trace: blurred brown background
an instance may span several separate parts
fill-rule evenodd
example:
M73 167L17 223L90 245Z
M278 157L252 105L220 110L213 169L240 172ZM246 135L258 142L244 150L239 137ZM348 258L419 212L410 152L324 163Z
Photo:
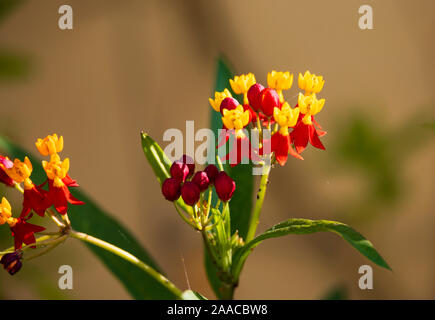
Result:
M236 295L237 299L319 299L336 287L344 287L349 299L435 299L434 172L434 131L430 124L434 117L434 2L398 0L268 1L195 1L191 0L105 1L46 1L23 0L0 24L0 47L26 59L22 78L13 76L0 81L0 131L32 151L35 139L56 132L63 135L66 143L64 152L72 161L71 175L78 180L84 190L132 231L179 287L187 288L182 261L183 256L191 287L209 297L214 297L205 278L200 237L183 224L169 203L164 200L140 146L139 131L144 130L161 143L164 130L170 128L185 129L185 120L195 120L195 128L207 127L210 109L208 98L213 90L216 57L223 52L240 73L253 72L263 84L270 69L289 70L296 74L307 69L325 77L326 85L320 96L328 101L318 120L329 133L323 140L328 151L306 150L305 161L290 160L286 166L273 171L259 230L290 217L336 219L351 224L372 241L395 271L390 272L374 266L374 291L361 291L358 287L358 266L371 263L340 239L330 234L295 236L270 240L258 247L248 260ZM127 292L85 246L70 238L62 247L26 266L13 278L3 271L0 276L2 298L129 299ZM63 264L72 265L74 272L74 290L59 293L57 268ZM58 29L58 6L68 3L74 10L74 30ZM375 30L360 30L358 8L364 4L373 5ZM297 92L295 83L287 97L294 105Z

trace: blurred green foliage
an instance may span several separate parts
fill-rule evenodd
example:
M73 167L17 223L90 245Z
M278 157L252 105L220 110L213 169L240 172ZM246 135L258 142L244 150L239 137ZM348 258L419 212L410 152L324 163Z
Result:
M341 284L333 287L329 290L326 293L321 299L322 300L347 300L348 298L348 293L345 285Z
M0 49L0 81L11 80L18 80L23 78L28 75L30 68L30 62L28 57L24 55L15 53L2 49Z
M399 202L402 196L409 186L405 183L403 173L405 163L423 146L427 144L433 136L428 128L432 128L430 123L424 123L421 119L428 119L431 108L416 108L416 110L424 110L410 117L403 123L394 128L381 122L377 113L368 111L367 107L347 108L353 110L358 110L340 119L333 125L336 137L328 151L330 162L340 174L347 174L349 171L359 173L363 187L359 192L359 200L347 204L345 197L339 206L341 215L346 216L348 222L352 220L369 222L383 212L392 212L395 210L381 210L388 206L393 206Z
M9 15L9 14L13 12L14 9L16 9L16 7L20 5L25 1L23 0L0 0L0 23L4 21Z
M20 79L28 75L30 67L29 57L23 54L18 54L8 49L2 48L0 50L0 81L4 81ZM25 2L22 0L0 0L0 24L20 5Z

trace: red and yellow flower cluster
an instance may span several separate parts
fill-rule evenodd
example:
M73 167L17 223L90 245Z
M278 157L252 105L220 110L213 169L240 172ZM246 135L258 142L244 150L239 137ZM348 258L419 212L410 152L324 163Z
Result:
M250 149L248 154L243 152L241 146L247 142L250 148L249 138L242 130L250 125L259 130L273 126L271 141L264 141L270 144L270 149L278 163L283 166L286 162L289 154L302 160L301 154L309 143L318 149L325 149L319 138L326 134L315 120L314 116L321 111L325 103L325 99L318 99L316 95L322 90L325 81L322 76L318 76L307 71L303 75L299 73L298 82L299 88L305 92L299 93L298 102L293 109L285 99L282 91L291 89L293 82L293 75L289 72L281 72L273 71L267 74L268 88L256 82L255 76L251 73L244 75L237 76L229 81L232 89L235 94L243 95L243 105L233 97L227 88L222 92L216 92L214 99L208 99L214 111L220 112L222 116L223 128L233 134L236 141L233 148L224 159L229 160L232 166L239 164L244 156L252 160L258 160L253 158L256 154L263 155L264 146L254 153ZM221 141L218 146L219 147L226 143L230 137L227 132L225 137Z
M34 233L41 232L46 228L26 222L32 217L34 212L42 218L50 207L54 207L59 214L66 215L68 208L68 204L78 205L85 204L71 195L69 187L78 187L77 182L70 178L68 174L69 168L69 158L61 159L59 154L63 149L63 137L52 134L43 139L37 139L36 146L41 155L50 157L50 161L42 161L42 165L46 173L47 179L43 184L39 185L34 184L30 177L34 168L28 157L25 157L23 161L16 159L12 162L6 157L0 156L0 181L11 187L14 187L23 192L23 202L21 214L18 218L12 216L11 206L6 198L3 197L0 206L0 225L7 223L11 229L15 247L16 250L22 248L23 243L29 245L35 243L35 238Z

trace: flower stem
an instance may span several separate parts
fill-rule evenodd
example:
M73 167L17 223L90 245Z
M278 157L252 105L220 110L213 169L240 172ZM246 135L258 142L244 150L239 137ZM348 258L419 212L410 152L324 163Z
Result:
M55 248L62 243L68 238L68 234L63 235L51 242L50 243L49 247L45 249L30 257L24 259L22 260L28 261L43 255L47 253Z
M36 242L31 244L22 246L21 251L27 250L28 249L32 247L41 247L50 245L52 242L56 240L57 239L53 239L60 233L58 233L54 235L45 235L40 237L36 239ZM0 257L4 255L5 254L10 253L15 251L15 248L12 246L1 252L0 253Z
M249 227L245 242L247 243L254 238L259 221L259 218L261 211L264 199L266 193L267 185L271 167L266 165L263 169L264 170L261 179L258 193L257 194L257 199L253 213L250 220Z
M181 299L182 292L171 282L165 277L150 266L128 252L122 249L100 239L91 236L87 234L71 230L70 232L70 236L77 239L84 241L106 250L114 254L138 267L147 273L171 292L178 298Z

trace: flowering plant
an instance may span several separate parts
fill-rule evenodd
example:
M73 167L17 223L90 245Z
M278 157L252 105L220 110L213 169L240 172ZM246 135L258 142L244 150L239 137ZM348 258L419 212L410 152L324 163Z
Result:
M221 299L232 299L245 263L251 251L264 240L291 234L307 234L326 231L339 235L370 260L378 265L389 269L388 265L366 238L345 224L333 221L292 218L277 224L261 234L256 234L271 170L275 165L284 166L290 156L302 160L302 153L309 144L318 149L326 149L320 139L325 133L314 118L324 108L325 100L317 97L325 83L322 77L308 72L298 75L298 86L303 92L298 93L298 103L292 108L283 94L293 86L293 73L272 71L267 76L267 88L257 82L252 73L233 77L227 66L220 60L217 81L217 91L209 101L213 110L212 128L217 134L217 149L224 154L209 158L203 170L197 171L193 155L185 155L171 162L160 146L147 133L141 133L143 151L160 184L163 197L173 204L176 212L187 225L200 234L204 245L205 266L210 283L217 297ZM181 290L165 277L147 253L121 225L106 214L81 192L75 190L79 184L68 175L70 163L68 157L62 160L59 154L63 151L63 137L55 134L36 140L36 147L40 154L50 158L39 165L36 160L6 139L0 138L0 147L7 153L0 158L0 180L8 186L16 189L23 194L21 213L16 219L13 215L11 205L5 197L0 204L0 223L9 225L15 246L0 252L0 263L12 275L19 271L25 260L41 256L69 238L76 238L89 244L94 251L122 282L134 298L169 299L204 299L202 294L189 290ZM36 214L41 217L48 216L54 223L58 231L46 231L44 227L27 222ZM261 175L254 205L252 202L255 178L254 171ZM41 184L34 183L30 176L35 172ZM33 250L39 250L36 254L28 256ZM6 155L16 158L11 161ZM213 153L209 147L208 154Z

